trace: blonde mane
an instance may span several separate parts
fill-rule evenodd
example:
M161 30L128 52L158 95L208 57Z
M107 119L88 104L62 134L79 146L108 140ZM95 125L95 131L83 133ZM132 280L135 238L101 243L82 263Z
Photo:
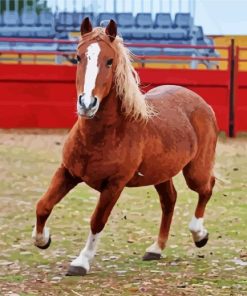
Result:
M95 39L98 40L102 40L108 44L109 46L113 48L116 54L116 61L113 63L116 65L114 79L117 96L121 99L122 103L122 108L125 115L134 119L135 120L141 119L143 120L147 120L155 114L152 108L145 99L145 95L141 91L139 87L140 83L139 75L138 74L132 65L132 55L129 49L124 46L122 37L117 36L113 42L110 42L109 36L105 35L105 29L98 27L91 32L83 35L78 45L78 48L85 42Z

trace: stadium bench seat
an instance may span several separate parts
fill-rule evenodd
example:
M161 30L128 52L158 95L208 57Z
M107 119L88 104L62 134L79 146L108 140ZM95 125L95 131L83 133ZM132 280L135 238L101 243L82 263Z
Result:
M190 14L191 13L176 13L175 17L174 26L179 28L190 29L192 27L193 23L193 19Z
M173 29L173 30L169 32L168 37L169 40L188 40L190 38L187 31L184 29L177 28Z
M118 13L117 16L118 30L120 34L120 35L124 40L128 39L126 40L132 39L132 34L134 30L135 20L133 15L130 11L130 13Z
M118 13L117 16L117 22L119 27L122 28L130 28L134 26L135 25L135 21L134 17L132 13Z
M57 49L58 51L75 52L77 48L77 44L65 44L59 43Z
M54 22L55 20L54 16L51 12L47 11L42 11L39 16L39 25L41 26L48 27L52 27L54 26Z
M45 27L41 26L43 27L38 27L35 33L35 36L38 38L55 38L56 34L55 29L54 27Z
M144 48L135 47L131 47L129 48L132 53L133 54L139 56L159 56L163 54L162 50L158 48L154 48L150 47Z
M21 15L21 24L24 26L37 26L38 22L38 17L36 12L34 11L23 11Z
M74 23L74 17L72 12L61 12L58 14L58 18L56 24L56 31L60 32L65 31L70 32L68 31L73 31Z
M38 21L39 26L36 30L36 37L41 38L54 38L56 34L55 29L55 18L53 14L50 12L48 11L44 11L40 13Z
M107 22L111 19L112 19L117 22L117 18L115 13L99 13L97 20L97 26L100 26L105 25L103 26L107 25L104 23Z
M1 50L5 50L6 51L11 49L11 43L7 42L0 42L0 48Z
M33 38L37 37L36 36L38 21L38 17L35 11L26 10L21 13L20 20L21 25L18 29L18 37L29 38L29 37Z
M214 44L214 43L213 39L205 36L203 30L204 29L200 26L199 26L195 28L195 44L198 45L213 46ZM218 56L218 55L215 50L216 49L210 48L211 49L204 48L206 49L199 49L200 54L208 56Z
M3 15L3 25L8 26L16 26L20 24L20 20L19 15L17 11L5 11Z
M135 24L136 27L133 31L132 35L133 39L149 39L149 30L146 29L151 29L153 28L153 24L152 17L151 13L139 13L136 15Z
M156 28L157 29L150 30L149 33L149 39L154 40L154 42L157 42L161 40L167 40L168 38L168 33L164 30Z
M1 26L0 29L0 37L18 37L18 27L11 27L5 26Z
M193 23L193 19L190 13L178 13L175 15L174 26L176 28L178 28L187 30L188 34L189 34L190 38L194 36L193 35L192 33L194 24Z
M136 27L143 28L152 28L153 26L152 16L151 13L138 13L136 16Z
M157 13L155 17L154 26L156 28L172 28L173 24L172 19L170 13Z
M74 30L79 32L80 31L80 27L82 22L85 17L89 17L90 20L94 27L95 23L94 13L92 12L83 12L85 13L74 12Z

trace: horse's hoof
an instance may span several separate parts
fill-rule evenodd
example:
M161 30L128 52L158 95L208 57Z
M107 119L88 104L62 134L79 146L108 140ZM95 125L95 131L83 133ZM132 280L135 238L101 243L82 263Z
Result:
M209 234L207 233L205 237L201 240L197 242L195 242L196 247L200 248L204 247L207 243L208 242Z
M68 270L66 274L66 276L85 276L87 274L87 270L85 268L78 266L72 266L70 265Z
M50 246L51 242L51 238L50 236L48 241L45 245L41 246L37 245L36 246L41 249L46 249Z
M154 253L148 252L146 252L143 257L143 259L142 257L143 261L159 260L161 259L161 254Z

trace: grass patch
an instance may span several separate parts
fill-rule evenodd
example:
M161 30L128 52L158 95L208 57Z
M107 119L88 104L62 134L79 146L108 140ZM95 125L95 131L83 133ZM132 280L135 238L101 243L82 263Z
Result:
M65 198L55 208L48 222L52 235L52 243L50 248L44 251L34 248L31 239L31 233L35 220L35 203L48 186L51 177L59 162L62 145L56 145L64 139L64 134L46 135L19 134L11 133L5 134L0 146L0 179L0 196L1 200L0 227L2 237L0 243L0 294L10 290L21 295L46 295L47 291L53 295L143 295L170 295L247 295L246 268L235 263L234 259L245 260L247 237L246 227L247 221L246 183L247 177L247 160L246 156L247 138L243 136L239 139L232 140L220 138L217 152L216 171L222 181L217 182L213 196L207 207L205 221L210 234L208 245L202 249L197 249L194 245L188 229L188 224L196 206L197 195L186 188L183 177L179 174L175 179L175 186L178 192L178 197L168 243L163 255L163 259L157 262L145 262L141 260L146 248L152 243L158 232L161 213L158 197L153 187L126 189L114 209L102 237L90 274L83 278L68 278L64 276L72 257L78 255L88 235L90 218L98 197L98 193L84 185L79 185Z

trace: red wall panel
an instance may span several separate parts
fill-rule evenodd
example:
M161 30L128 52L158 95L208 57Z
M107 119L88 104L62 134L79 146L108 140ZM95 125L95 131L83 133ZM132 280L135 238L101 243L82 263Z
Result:
M62 128L71 127L76 120L76 100L75 77L75 67L69 66L35 65L0 65L0 127L5 128L24 128L28 127L55 128Z
M0 128L22 128L27 127L58 128L71 127L76 120L76 100L75 77L76 67L72 66L38 65L6 65L2 64L0 67ZM228 133L229 117L229 72L225 71L174 69L154 69L142 68L138 70L145 91L153 87L164 84L175 84L187 87L198 93L212 106L215 111L220 129Z
M244 72L240 71L236 74L235 95L235 102L234 106L235 112L235 131L238 132L242 132L247 131L247 72Z

